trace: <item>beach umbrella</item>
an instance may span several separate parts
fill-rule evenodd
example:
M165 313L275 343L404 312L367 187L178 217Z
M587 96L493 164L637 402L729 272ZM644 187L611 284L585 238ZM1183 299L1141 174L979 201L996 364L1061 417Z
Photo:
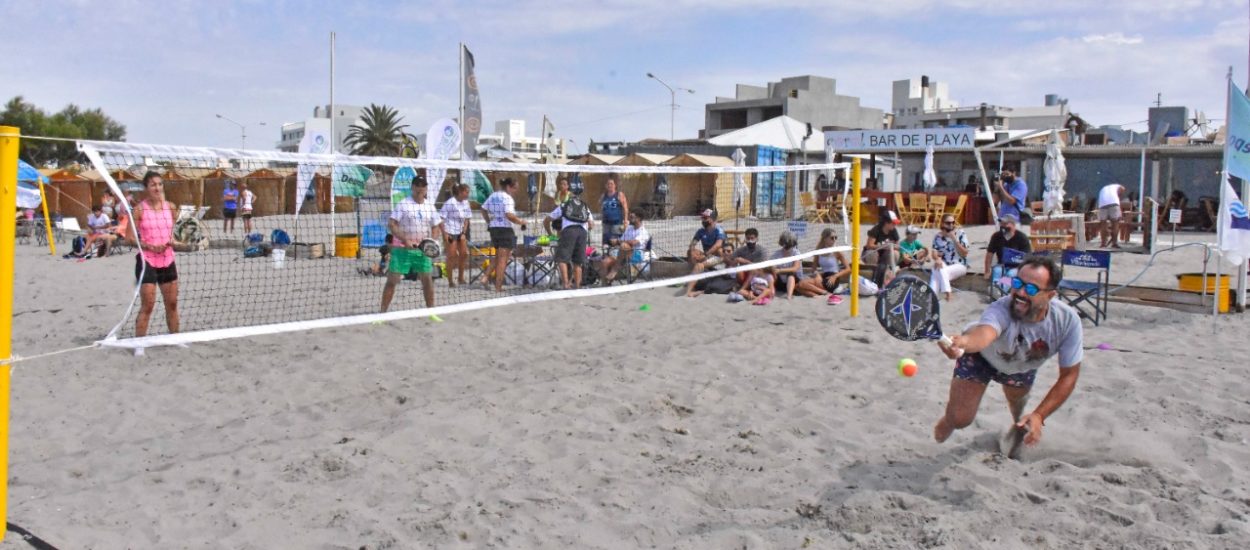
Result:
M933 146L927 146L924 161L924 169L922 178L925 190L931 190L935 188L937 183L937 177L934 168L934 150Z
M1046 148L1046 156L1043 166L1045 181L1045 190L1043 196L1043 208L1045 214L1062 212L1062 207L1064 199L1064 187L1067 175L1066 167L1057 130L1052 130Z
M41 174L31 165L19 159L18 164L18 181L17 208L38 208L42 201L41 193L38 187L38 183L48 183L49 181L47 177Z
M735 216L740 211L749 194L749 189L745 181L745 174L737 171L734 175L734 182L733 199L735 210ZM731 155L736 168L745 166L745 160L746 156L744 152L741 148L737 148Z

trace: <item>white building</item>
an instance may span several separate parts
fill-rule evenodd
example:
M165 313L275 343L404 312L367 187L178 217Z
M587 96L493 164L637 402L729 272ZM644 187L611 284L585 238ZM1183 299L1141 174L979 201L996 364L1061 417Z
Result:
M330 132L331 120L329 106L316 106L312 117L299 122L284 123L281 128L281 140L276 144L277 150L285 152L298 152L299 145L307 131L312 130ZM334 105L334 128L336 152L347 152L344 143L350 126L359 122L364 111L364 107L349 105Z
M1070 113L1066 101L1053 94L1046 95L1044 105L1029 107L1008 107L983 103L975 106L963 107L949 97L948 84L930 80L926 75L918 79L898 80L893 82L892 104L893 128L900 129L946 127L960 125L987 130L1064 129L1068 123Z
M479 150L484 146L498 146L511 151L517 157L540 161L543 151L541 146L542 136L526 136L526 124L525 120L511 119L507 120L495 121L495 132L491 134L484 133L479 135L478 144ZM557 157L566 157L565 139L555 138L553 154Z

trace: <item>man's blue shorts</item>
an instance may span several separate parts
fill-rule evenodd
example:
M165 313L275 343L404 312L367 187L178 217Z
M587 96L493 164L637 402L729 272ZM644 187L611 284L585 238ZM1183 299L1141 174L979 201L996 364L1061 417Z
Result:
M986 385L992 380L1004 386L1020 388L1029 388L1033 385L1037 370L1014 374L1005 374L999 371L989 364L980 353L970 353L958 358L954 374L956 378L980 383Z

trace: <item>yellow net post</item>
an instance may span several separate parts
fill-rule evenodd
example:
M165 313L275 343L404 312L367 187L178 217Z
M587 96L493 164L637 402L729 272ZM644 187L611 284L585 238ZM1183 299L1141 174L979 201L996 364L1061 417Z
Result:
M53 229L48 210L48 202L43 181L39 178L38 183L40 192L42 211L46 235L50 250L50 254L55 257L56 253L55 242L53 238Z
M0 210L6 218L0 223L0 525L7 525L7 468L9 433L9 407L11 366L8 361L11 357L11 339L13 308L16 226L15 219L6 217L16 212L18 157L20 138L20 128L0 125ZM5 529L0 529L0 541L3 540Z
M861 261L860 222L861 180L862 176L861 161L858 157L852 159L850 183L852 187L851 226L851 234L850 238L852 249L850 291L850 317L857 317L859 310L859 277Z

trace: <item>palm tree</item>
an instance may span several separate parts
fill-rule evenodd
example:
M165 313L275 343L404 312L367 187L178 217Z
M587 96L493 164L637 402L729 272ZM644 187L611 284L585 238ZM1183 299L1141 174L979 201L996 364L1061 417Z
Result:
M361 118L362 125L352 124L348 129L348 134L344 144L350 148L353 155L375 156L398 156L402 149L404 137L409 135L403 131L409 126L401 124L402 118L394 108L384 105L370 104L364 111Z

